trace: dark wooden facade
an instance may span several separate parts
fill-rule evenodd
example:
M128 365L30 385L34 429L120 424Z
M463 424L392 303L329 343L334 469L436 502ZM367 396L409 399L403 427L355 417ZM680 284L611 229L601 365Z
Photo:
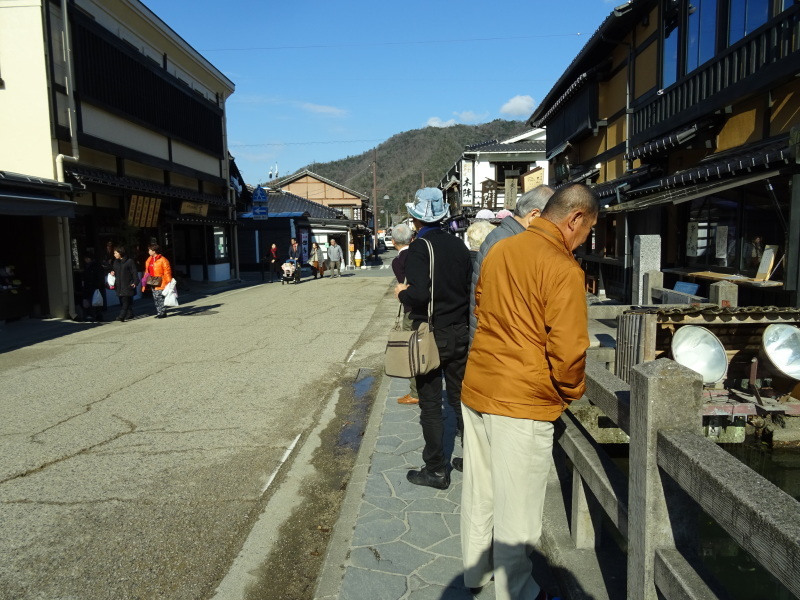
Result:
M633 0L614 9L529 119L530 126L546 126L550 183L557 186L579 180L594 186L604 207L594 235L579 252L588 272L601 280L608 295L625 301L630 298L631 247L637 234L662 236L662 267L669 272L667 282L697 270L752 276L764 246L777 246L777 268L772 277L783 284L768 288L740 287L744 303L798 305L800 285L800 170L798 166L798 128L800 124L800 5L786 0Z

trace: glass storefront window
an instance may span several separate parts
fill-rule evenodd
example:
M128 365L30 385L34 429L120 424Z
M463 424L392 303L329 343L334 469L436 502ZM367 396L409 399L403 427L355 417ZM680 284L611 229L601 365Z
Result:
M713 196L707 196L692 201L687 231L686 248L687 264L700 267L718 267L735 268L736 264L737 216L737 202Z
M775 203L769 197L753 194L746 196L743 208L742 223L743 223L742 248L739 264L742 272L755 274L758 270L765 248L776 247L776 254L778 261L783 254L785 243L785 236L779 219L776 212ZM782 207L783 215L788 214L788 207ZM777 266L777 261L773 266Z
M215 227L213 233L215 259L224 259L228 257L228 240L223 228L219 227Z
M785 177L771 180L774 190L769 189L767 181L753 183L740 188L697 199L690 203L685 252L686 266L733 273L751 277L756 276L764 251L772 247L775 251L775 279L780 280L783 272L778 268L785 249L785 235L783 221L789 213L788 200L790 193Z

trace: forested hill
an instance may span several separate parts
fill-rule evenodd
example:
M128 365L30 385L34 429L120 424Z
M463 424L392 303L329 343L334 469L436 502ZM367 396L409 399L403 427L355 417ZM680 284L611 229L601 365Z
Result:
M459 125L441 128L429 127L399 133L377 146L377 170L378 204L383 207L382 197L388 193L391 198L389 206L396 213L404 203L412 201L414 192L422 186L423 178L426 186L436 186L449 169L461 155L465 146L493 139L505 139L526 130L524 122L518 121L495 120L488 123L473 126ZM314 163L304 168L364 194L371 195L373 183L371 165L374 155L371 149L365 153L326 163Z

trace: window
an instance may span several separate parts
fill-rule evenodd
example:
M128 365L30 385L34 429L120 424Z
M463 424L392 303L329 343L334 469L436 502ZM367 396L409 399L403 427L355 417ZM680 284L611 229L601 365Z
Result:
M706 196L692 202L687 230L686 245L687 264L705 267L726 267L732 269L736 267L737 213L738 206L736 202L713 196Z
M752 276L756 274L765 249L772 247L776 248L777 259L772 268L776 268L785 248L785 234L778 211L784 216L788 214L789 206L785 198L790 197L787 178L779 178L771 181L775 187L773 196L765 182L758 182L698 199L690 202L685 247L686 265L721 272L728 272ZM782 272L776 269L776 280L782 276Z
M661 75L662 87L668 87L714 58L718 51L739 41L766 23L772 17L794 5L797 0L662 0L662 36Z
M677 81L679 70L679 54L678 56L679 45L681 12L679 3L674 0L664 0L664 17L663 21L664 35L662 61L662 83L663 87L668 87Z
M215 259L224 259L228 257L228 239L223 228L219 227L214 227L213 231L214 247L214 255Z
M688 6L687 14L686 67L687 74L715 56L716 44L717 14L717 0L692 0Z
M730 0L729 7L728 44L731 45L744 37L765 23L766 23L769 17L769 8L770 0Z

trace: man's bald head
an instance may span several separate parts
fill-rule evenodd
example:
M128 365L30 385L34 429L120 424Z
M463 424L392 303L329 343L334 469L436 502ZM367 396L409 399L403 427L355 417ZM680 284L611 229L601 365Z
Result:
M599 212L599 205L597 197L593 190L582 184L571 184L560 189L551 196L542 212L542 216L555 223L560 222L572 212L578 210L584 213L589 217L596 217Z
M545 207L542 217L555 224L562 233L566 244L570 251L574 251L578 246L584 243L596 223L599 212L599 204L595 192L583 184L573 184L560 189L552 196Z

